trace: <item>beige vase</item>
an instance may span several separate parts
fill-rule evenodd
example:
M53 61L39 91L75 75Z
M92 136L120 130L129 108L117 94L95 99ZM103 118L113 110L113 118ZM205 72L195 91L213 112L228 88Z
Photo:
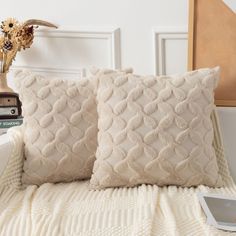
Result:
M8 86L7 82L7 78L6 73L0 73L0 93L3 92L7 93L6 92L10 93L15 92Z

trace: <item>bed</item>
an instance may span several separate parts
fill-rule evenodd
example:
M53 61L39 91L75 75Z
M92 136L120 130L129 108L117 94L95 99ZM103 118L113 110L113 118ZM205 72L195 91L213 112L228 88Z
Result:
M80 235L87 236L100 235L104 236L109 235L169 235L228 235L229 232L220 231L206 224L206 219L196 196L196 192L206 192L224 194L230 196L236 196L236 186L230 174L224 154L222 141L218 123L216 110L212 115L212 119L214 126L214 146L221 147L216 150L218 164L220 167L220 173L224 182L224 187L220 188L212 188L201 186L194 188L182 188L173 186L165 187L159 187L155 185L143 185L132 188L110 188L105 190L97 191L89 190L89 181L83 181L70 183L50 184L44 184L39 187L33 185L26 188L21 188L20 183L16 183L15 178L20 174L15 171L19 165L22 165L23 153L22 128L20 127L11 129L0 144L1 158L6 167L0 171L0 235L25 235L23 236L32 235Z

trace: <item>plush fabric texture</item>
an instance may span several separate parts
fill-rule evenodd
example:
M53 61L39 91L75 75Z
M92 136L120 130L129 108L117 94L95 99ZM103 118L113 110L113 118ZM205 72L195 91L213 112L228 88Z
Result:
M197 236L210 235L235 235L235 233L223 231L210 226L206 222L206 217L201 208L196 193L201 192L219 194L232 197L236 195L236 186L230 176L226 160L224 156L223 148L218 127L215 112L212 117L215 132L213 145L215 150L219 167L219 174L222 176L224 187L220 188L210 188L202 185L195 188L185 188L173 186L165 187L159 187L155 185L143 185L132 188L111 188L100 191L90 191L88 181L82 181L70 183L52 184L44 184L39 187L35 186L28 186L25 190L17 191L10 189L6 189L0 196L0 235L7 236L17 235L18 236L30 236L34 235L53 236L69 235L86 236L176 236L185 236L192 235ZM13 161L18 162L16 157ZM21 154L17 157L21 159Z
M81 179L85 179L90 178L95 158L95 154L97 145L97 116L95 94L95 81L92 77L81 79L74 81L40 76L29 72L23 72L21 71L15 74L15 83L19 93L23 106L24 125L25 161L24 161L22 182L25 184L34 184L39 185L46 182L66 182Z
M121 186L133 186L144 183L162 185L196 186L203 184L210 186L220 186L222 181L218 173L218 167L214 149L212 145L213 139L213 129L210 116L214 108L214 96L213 92L219 79L219 68L203 69L175 76L145 77L111 72L100 76L97 94L99 119L98 124L99 131L98 136L98 146L91 183L92 189Z

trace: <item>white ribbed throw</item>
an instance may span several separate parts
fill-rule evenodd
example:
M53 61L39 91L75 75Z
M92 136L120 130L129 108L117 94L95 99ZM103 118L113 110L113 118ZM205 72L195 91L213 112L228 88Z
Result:
M228 235L228 232L221 231L207 225L205 216L201 209L196 196L197 191L224 194L229 196L236 195L236 187L229 174L227 164L223 154L223 150L218 128L216 125L216 117L214 113L212 118L215 125L215 135L214 146L217 147L216 152L220 169L220 173L224 181L225 187L216 189L203 186L196 188L188 188L166 187L160 188L156 186L144 185L133 188L108 189L100 191L91 191L88 189L89 181L61 184L45 184L40 187L32 186L20 191L10 186L10 182L5 184L0 193L0 235L9 236L47 235L54 236L66 235L95 236L133 236L159 235L174 236L197 235L201 236L206 235Z

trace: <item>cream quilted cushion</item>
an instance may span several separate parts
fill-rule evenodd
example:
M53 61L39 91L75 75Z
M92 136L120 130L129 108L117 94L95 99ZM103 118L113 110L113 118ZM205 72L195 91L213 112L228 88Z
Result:
M97 113L96 109L95 84L93 78L87 78L75 81L47 78L27 72L18 72L15 77L15 83L20 95L20 98L23 104L23 110L25 130L24 138L25 146L25 162L24 162L22 182L26 184L35 184L39 185L46 182L66 182L78 179L86 179L91 177L92 169L94 163L97 144Z
M132 186L143 183L165 185L196 186L202 184L210 186L220 186L222 182L218 172L215 152L212 145L213 139L213 128L210 116L214 108L214 98L213 91L216 87L219 77L219 68L203 69L187 73L181 76L145 77L136 76L131 74L112 73L100 76L97 95L99 120L98 146L93 173L91 180L91 187L95 189L120 186Z

